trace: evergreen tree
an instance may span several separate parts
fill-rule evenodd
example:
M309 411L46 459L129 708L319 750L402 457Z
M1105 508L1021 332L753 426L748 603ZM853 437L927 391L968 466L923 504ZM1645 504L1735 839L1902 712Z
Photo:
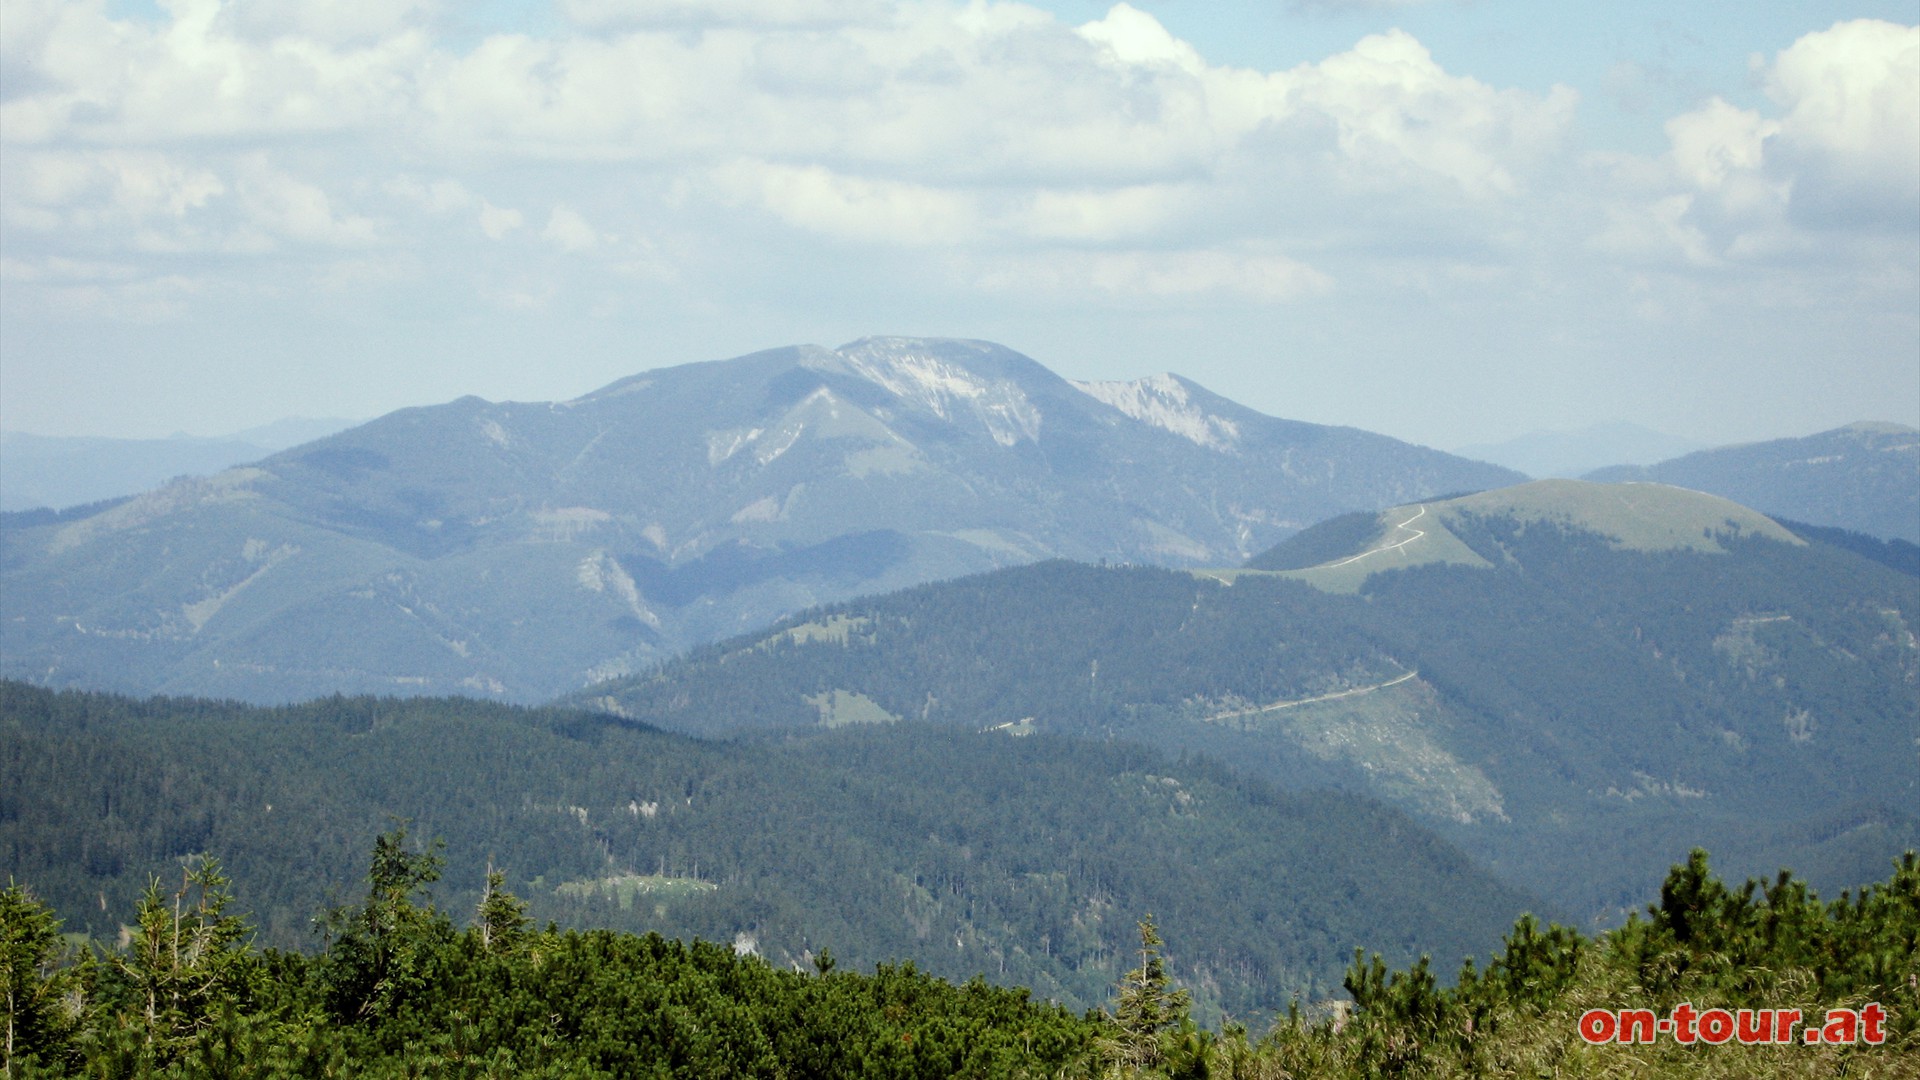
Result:
M423 964L435 946L454 936L449 922L429 904L417 906L414 898L439 878L443 862L437 841L425 851L413 851L403 822L378 837L368 873L369 891L359 910L333 910L323 924L334 939L328 950L328 1002L341 1019L354 1020L392 1009L421 985Z
M251 959L245 940L249 929L242 919L225 911L231 902L230 883L215 858L194 855L183 864L181 885L169 897L156 878L150 878L138 909L137 932L128 951L113 958L113 968L133 992L140 1010L139 1025L145 1045L159 1058L169 1059L214 1021L221 1006L245 992Z
M514 951L524 937L530 921L526 915L526 904L504 889L505 874L489 865L486 878L486 887L478 907L473 928L483 950L490 953L506 953Z
M1141 965L1123 975L1111 1018L1116 1031L1102 1044L1110 1062L1124 1069L1154 1069L1165 1064L1167 1056L1161 1035L1168 1030L1189 1026L1190 995L1184 990L1170 992L1161 949L1162 943L1150 912L1139 924Z
M66 1047L78 1020L78 981L74 969L57 966L64 950L59 932L60 924L51 911L20 885L10 884L0 895L0 1008L4 1009L4 1044L0 1044L0 1075L10 1078L20 1074L21 1064L38 1058L44 1065Z

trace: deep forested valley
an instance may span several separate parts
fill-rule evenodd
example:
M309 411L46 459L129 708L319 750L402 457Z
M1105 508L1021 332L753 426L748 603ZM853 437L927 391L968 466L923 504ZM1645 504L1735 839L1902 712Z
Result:
M210 853L228 867L264 945L313 948L313 917L349 896L365 849L395 816L446 842L450 860L438 895L450 911L473 909L493 865L538 920L736 943L782 967L806 967L825 949L852 966L911 959L933 974L1021 985L1078 1010L1098 1003L1124 966L1135 922L1149 911L1183 944L1173 963L1205 1018L1266 1016L1292 998L1335 994L1351 948L1363 944L1397 962L1481 953L1530 902L1400 812L1352 795L1280 792L1211 764L1125 745L909 724L729 743L705 742L606 716L447 699L336 698L278 710L184 699L141 700L0 685L0 864L60 910L69 929L112 944L152 874L171 875L181 858Z

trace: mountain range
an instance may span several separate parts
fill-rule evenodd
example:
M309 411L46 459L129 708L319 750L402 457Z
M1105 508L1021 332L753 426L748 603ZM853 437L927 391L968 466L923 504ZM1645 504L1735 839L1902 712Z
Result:
M264 891L248 900L274 941L291 945L388 813L414 818L477 858L499 853L542 917L718 938L802 966L818 944L860 961L915 955L957 977L984 970L1089 1005L1116 976L1136 907L1190 933L1182 964L1210 1010L1271 1009L1283 991L1325 992L1353 943L1414 955L1471 950L1524 904L1590 924L1617 923L1691 846L1736 877L1792 866L1826 894L1881 878L1888 856L1920 844L1920 562L1899 523L1915 507L1919 433L1882 424L1685 456L1610 482L1544 481L1364 432L1267 418L1171 374L1124 383L1074 383L989 342L884 338L645 372L568 403L459 402L398 412L229 470L99 505L0 516L0 676L0 712L0 847L9 870L31 871L80 928L104 935L152 869L197 851L228 853ZM297 706L49 692L47 686L211 696ZM540 711L430 696L452 693L563 706Z
M1780 517L1851 530L1885 539L1920 543L1920 430L1892 423L1859 423L1805 437L1781 439L1703 450L1648 466L1621 465L1593 471L1584 478L1604 482L1645 480L1681 486L1715 494Z
M1498 873L1584 921L1614 922L1635 906L1647 882L1690 846L1705 846L1741 874L1766 874L1790 864L1833 892L1873 879L1893 854L1920 843L1920 637L1920 580L1713 496L1661 485L1546 481L1341 517L1296 535L1237 570L1173 570L1044 563L826 607L576 696L575 703L690 732L717 736L751 729L919 721L1131 741L1208 755L1282 787L1341 787L1388 800L1461 845Z
M1462 456L1499 464L1537 478L1576 478L1600 468L1616 465L1648 465L1707 448L1703 444L1629 423L1613 422L1570 431L1536 431L1500 442L1462 445L1452 451Z
M45 684L281 701L334 692L460 693L532 702L626 673L818 603L1052 557L1183 566L1234 564L1296 530L1339 513L1516 482L1518 474L1366 432L1272 419L1170 374L1122 383L1070 383L1023 355L986 342L878 337L833 350L803 346L649 372L564 403L493 403L474 398L403 411L207 478L187 478L96 512L14 517L0 534L4 674Z

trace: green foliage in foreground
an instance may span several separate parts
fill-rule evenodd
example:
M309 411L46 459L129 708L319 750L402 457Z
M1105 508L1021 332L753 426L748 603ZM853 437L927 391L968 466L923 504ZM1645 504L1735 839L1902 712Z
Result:
M860 974L837 972L824 956L813 973L778 969L722 945L603 931L530 932L515 901L494 884L464 931L422 898L441 868L436 849L419 850L398 830L378 839L363 902L328 914L329 947L315 956L251 949L223 913L225 880L211 861L195 861L178 893L152 887L139 912L140 936L128 949L56 964L63 945L51 915L17 886L0 895L6 953L4 1076L504 1076L563 1077L706 1076L1045 1076L1090 1060L1098 1022L980 980L957 986L902 964Z
M51 913L17 885L0 892L1 1075L332 1077L899 1076L1216 1078L1534 1076L1916 1077L1920 1072L1920 859L1909 851L1888 881L1824 904L1788 874L1734 891L1710 875L1704 851L1671 871L1650 914L1595 939L1521 918L1484 971L1468 961L1452 986L1442 987L1425 960L1402 972L1357 954L1345 982L1354 1002L1310 1022L1296 1009L1258 1040L1236 1026L1218 1034L1195 1027L1184 992L1170 988L1151 916L1140 924L1140 966L1121 978L1112 1010L1076 1015L1018 989L944 982L904 964L843 973L824 952L811 972L779 969L719 945L603 931L534 932L496 877L466 930L422 897L441 869L436 847L422 850L397 829L378 840L363 902L327 915L329 948L315 956L254 950L225 908L227 882L211 859L190 861L177 892L154 883L140 904L138 937L122 950L69 956ZM1888 1016L1881 1045L1584 1044L1577 1025L1586 1010L1644 1008L1665 1016L1684 1001L1699 1009L1792 1008L1817 1020L1828 1008L1880 1003Z
M1752 881L1735 891L1711 876L1705 851L1695 850L1685 865L1673 867L1648 915L1591 940L1559 925L1542 929L1530 918L1522 918L1484 971L1467 962L1452 987L1440 988L1424 960L1407 971L1387 973L1376 957L1369 963L1357 955L1346 984L1358 1007L1352 1016L1313 1025L1291 1016L1245 1058L1246 1068L1226 1075L1251 1077L1490 1076L1617 1077L1920 1076L1920 856L1907 851L1889 880L1824 904L1785 870L1771 883ZM1830 1007L1857 1008L1878 1002L1889 1016L1881 1045L1683 1045L1670 1035L1644 1045L1586 1044L1579 1034L1580 1017L1590 1009L1646 1009L1663 1018L1684 1002L1698 1009L1799 1009L1816 1023Z

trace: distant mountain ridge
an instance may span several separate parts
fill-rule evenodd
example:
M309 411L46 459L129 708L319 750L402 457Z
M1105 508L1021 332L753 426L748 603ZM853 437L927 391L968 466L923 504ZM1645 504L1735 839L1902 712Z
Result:
M1586 479L1602 482L1648 480L1690 488L1725 497L1767 513L1819 525L1838 527L1887 539L1920 543L1920 429L1889 423L1859 423L1801 438L1788 438L1704 450L1651 465L1610 467L1587 474Z
M56 510L138 494L183 475L205 475L264 458L276 452L348 428L354 421L298 418L289 418L221 437L176 436L162 439L139 439L73 436L55 437L13 432L0 433L0 453L6 464L0 471L0 513L44 508Z
M170 485L85 518L6 530L0 573L11 618L0 631L5 674L47 684L286 701L330 692L465 693L527 701L544 699L822 602L1051 557L1187 565L1235 563L1306 525L1342 512L1517 481L1519 474L1361 431L1268 418L1170 374L1128 383L1069 383L1030 358L989 342L873 337L833 350L808 345L642 373L567 403L492 403L476 398L398 412L244 467Z
M1483 443L1456 447L1453 452L1472 459L1488 461L1520 471L1536 478L1575 478L1600 468L1622 464L1631 465L1650 464L1706 448L1703 444L1633 424L1614 422L1571 431L1537 431L1498 443Z

